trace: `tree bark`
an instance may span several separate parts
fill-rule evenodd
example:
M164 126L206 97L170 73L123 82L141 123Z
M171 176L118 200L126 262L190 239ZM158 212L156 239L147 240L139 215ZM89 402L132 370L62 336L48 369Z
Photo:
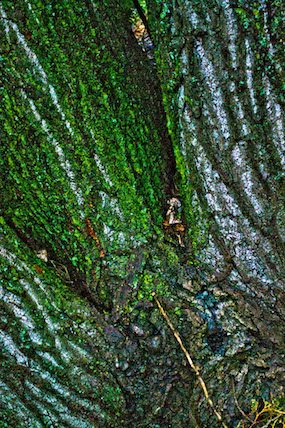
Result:
M209 348L203 350L203 341L198 351L196 341L189 345L199 357L213 387L212 394L228 414L228 421L234 423L230 408L234 399L231 376L235 384L239 402L245 406L249 395L260 394L269 399L270 391L282 391L284 384L282 373L284 337L284 143L284 57L281 53L284 49L284 27L281 3L224 1L218 2L159 2L149 1L150 23L156 29L155 40L166 102L166 107L174 138L175 150L182 179L185 212L196 248L195 255L200 262L196 278L197 288L182 292L181 296L197 310L198 305L204 312L204 321L207 325L206 340ZM193 400L197 402L200 395L194 389ZM208 355L201 358L204 352ZM208 424L214 426L214 421Z
M1 265L0 372L0 410L4 427L86 427L101 426L167 427L219 427L220 423L203 395L203 391L153 298L155 293L203 381L218 413L229 427L235 427L242 416L236 402L245 413L250 409L251 400L281 395L284 385L284 153L284 28L281 3L233 1L147 1L147 29L155 47L156 65L136 40L131 24L141 16L142 8L135 12L133 1L69 1L62 3L39 0L14 2L6 0L0 4L2 97L1 157L0 246Z

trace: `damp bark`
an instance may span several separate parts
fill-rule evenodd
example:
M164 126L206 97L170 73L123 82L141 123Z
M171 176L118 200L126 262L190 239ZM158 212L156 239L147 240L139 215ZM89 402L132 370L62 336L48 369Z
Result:
M192 372L152 298L153 291L158 296L203 376L211 397L229 426L234 427L242 417L235 402L247 413L251 400L260 396L267 399L282 392L284 364L284 163L284 18L280 2L212 1L150 1L144 2L83 1L49 2L36 0L15 2L6 0L0 4L2 99L4 108L1 112L1 233L0 406L1 416L8 427L80 426L191 427L219 426L207 404ZM136 36L138 19L143 23L152 52L148 52Z

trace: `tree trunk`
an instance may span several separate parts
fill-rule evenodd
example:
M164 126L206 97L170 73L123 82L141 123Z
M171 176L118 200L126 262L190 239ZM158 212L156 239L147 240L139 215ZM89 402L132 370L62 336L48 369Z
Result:
M152 295L156 294L205 381L211 399L227 425L234 428L242 417L237 405L247 414L252 400L280 395L284 386L284 163L284 35L280 2L204 1L147 1L147 11L136 2L94 1L5 1L0 4L1 24L2 118L0 158L1 180L1 278L0 359L1 414L4 427L167 427L220 427L220 423L211 409L195 376ZM156 57L142 44L137 27L143 28Z
M199 359L212 389L211 394L225 411L229 422L233 423L234 389L241 406L245 408L249 398L260 394L269 401L270 392L279 394L285 386L282 371L284 352L284 168L285 164L284 127L284 15L280 2L248 2L230 1L210 2L181 1L160 3L149 0L150 25L157 30L154 34L168 117L172 132L178 168L181 173L185 215L192 239L192 248L199 263L196 275L192 280L195 286L180 293L181 298L196 312L199 306L203 319L197 330L207 329L198 348L192 336L185 337L188 347ZM198 404L200 395L195 388L192 399Z

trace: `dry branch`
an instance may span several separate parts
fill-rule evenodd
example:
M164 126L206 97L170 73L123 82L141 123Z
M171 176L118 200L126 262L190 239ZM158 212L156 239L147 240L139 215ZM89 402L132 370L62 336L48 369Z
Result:
M165 320L172 331L174 336L179 344L190 366L193 370L202 388L206 400L214 413L224 428L228 428L224 422L220 412L216 409L214 404L212 400L209 395L206 385L201 375L198 367L196 367L189 353L184 346L181 338L179 334L173 325L163 308L154 292L153 296L160 311Z

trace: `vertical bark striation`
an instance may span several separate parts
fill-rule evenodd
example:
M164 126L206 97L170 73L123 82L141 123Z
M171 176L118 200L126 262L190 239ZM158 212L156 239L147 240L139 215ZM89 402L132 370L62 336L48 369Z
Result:
M236 397L244 410L258 394L267 397L282 390L282 367L284 359L284 163L284 71L282 12L279 2L211 1L148 1L148 32L154 40L157 68L137 42L131 28L134 1L11 1L0 2L1 72L1 114L0 181L1 185L0 216L1 303L0 310L0 415L8 427L67 427L118 426L153 427L218 426L195 381L152 299L153 290L158 295L189 352L199 366L211 396L232 427L241 418L235 404ZM172 229L165 218L167 199L174 199Z
M9 426L25 427L58 426L64 427L121 426L128 412L141 406L139 397L146 397L149 392L139 379L147 373L148 355L126 322L113 326L124 313L132 287L137 280L144 259L142 246L162 222L165 199L171 190L175 165L165 120L158 79L146 55L139 47L131 30L129 5L125 9L114 2L7 2L0 4L1 24L1 72L2 76L1 97L4 107L1 111L1 240L0 244L1 270L1 419Z
M253 3L224 0L212 2L178 1L159 3L149 1L150 21L157 30L155 39L168 117L173 129L177 160L183 179L185 213L192 237L197 247L196 256L200 260L199 275L195 278L199 284L198 289L189 287L189 293L182 293L187 300L199 306L208 327L204 337L212 353L203 365L213 387L212 395L231 413L229 402L233 396L230 375L234 376L241 402L255 390L268 395L269 391L282 390L282 376L277 376L271 385L272 371L269 366L282 367L284 339L284 156L284 59L280 54L284 48L284 13L279 2L270 5L266 2ZM264 357L263 373L258 375L256 355ZM211 373L216 365L216 373ZM229 421L234 422L231 414Z

